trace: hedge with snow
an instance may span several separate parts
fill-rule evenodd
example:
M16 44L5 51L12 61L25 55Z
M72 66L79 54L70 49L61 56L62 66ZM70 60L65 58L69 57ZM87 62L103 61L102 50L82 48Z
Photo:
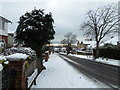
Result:
M13 47L11 48L5 49L3 53L1 54L4 56L12 55L13 54L18 53L27 54L25 55L29 56L30 61L31 60L35 60L36 58L36 52L30 48L22 47L17 47L19 48Z

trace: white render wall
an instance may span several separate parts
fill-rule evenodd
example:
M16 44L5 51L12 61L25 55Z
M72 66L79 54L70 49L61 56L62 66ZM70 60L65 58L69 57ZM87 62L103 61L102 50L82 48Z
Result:
M2 19L0 17L0 35L3 35L8 36L8 24L9 23L5 22L5 29L3 31L2 26Z
M8 47L9 47L13 46L14 42L12 41L14 40L13 36L12 36L8 34Z

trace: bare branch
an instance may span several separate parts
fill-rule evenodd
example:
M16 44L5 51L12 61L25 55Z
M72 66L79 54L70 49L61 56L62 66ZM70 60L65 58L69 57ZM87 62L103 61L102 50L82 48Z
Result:
M86 23L83 24L82 29L83 30L86 32L84 34L88 36L93 36L95 39L97 43L101 42L102 39L108 34L115 30L115 27L117 27L117 24L119 20L118 10L116 6L115 8L115 6L111 4L112 5L108 5L101 8L97 8L96 10L90 10L87 14L88 17L87 18Z

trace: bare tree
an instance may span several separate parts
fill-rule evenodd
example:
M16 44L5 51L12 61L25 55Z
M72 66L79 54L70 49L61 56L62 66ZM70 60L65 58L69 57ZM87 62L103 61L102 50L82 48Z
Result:
M108 5L100 8L98 8L94 10L90 10L87 14L86 22L84 22L81 28L81 30L84 30L84 35L86 35L88 37L94 38L96 42L96 57L100 56L99 55L99 45L103 38L107 35L117 29L115 28L118 27L118 21L120 20L119 18L118 11L118 7L116 7L113 5Z
M64 39L62 40L61 41L62 44L66 44L71 43L71 44L76 42L77 38L76 40L76 35L71 32L69 32L64 35Z
M68 44L67 49L67 54L69 54L71 49L71 44L73 44L77 41L76 36L76 35L71 32L69 32L65 34L64 37L64 39L60 42L63 44Z

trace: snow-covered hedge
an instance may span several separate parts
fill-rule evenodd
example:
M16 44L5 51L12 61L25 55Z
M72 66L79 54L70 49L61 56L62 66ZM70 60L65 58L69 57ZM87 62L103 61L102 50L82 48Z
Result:
M99 57L102 57L107 58L120 60L120 47L119 47L115 45L109 44L105 44L105 45L100 47L99 50ZM96 49L93 50L94 54L94 58L96 55Z
M36 52L30 48L22 47L17 47L19 48L13 47L11 48L5 49L3 53L1 54L4 56L6 56L11 55L16 53L20 53L28 55L30 60L35 60L36 58Z
M8 61L17 61L21 60L25 60L29 57L25 54L20 53L17 53L7 56L6 57Z
M30 48L23 47L15 48L17 47L14 47L6 49L4 51L0 56L0 65L1 63L3 67L8 67L9 66L9 62L6 60L12 58L13 61L14 59L13 58L17 59L22 58L23 60L24 57L27 58L26 64L26 68L30 67L29 66L29 62L30 64L31 60L35 60L37 57L36 56L36 52Z

